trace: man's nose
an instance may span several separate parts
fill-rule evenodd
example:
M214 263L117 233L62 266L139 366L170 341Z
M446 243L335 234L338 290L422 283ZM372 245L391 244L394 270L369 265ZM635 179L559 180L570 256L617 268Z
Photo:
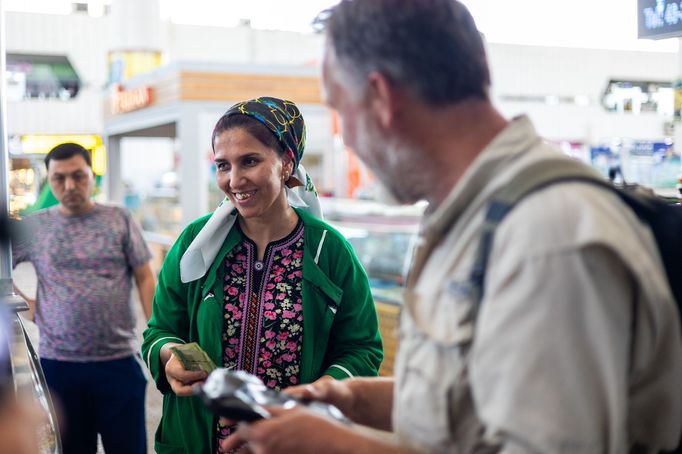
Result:
M76 187L76 183L75 179L69 176L68 175L65 179L65 190L71 190L75 188Z

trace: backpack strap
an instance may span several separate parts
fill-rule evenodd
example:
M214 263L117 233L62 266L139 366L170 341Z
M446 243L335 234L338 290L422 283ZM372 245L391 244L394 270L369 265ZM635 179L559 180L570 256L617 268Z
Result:
M539 162L524 169L492 197L487 209L474 264L470 273L469 281L474 303L474 310L476 314L483 298L486 270L490 253L492 249L496 228L519 202L530 194L554 184L571 181L583 181L615 190L614 186L595 171L581 162L564 159L551 159Z
M537 163L526 168L514 177L512 181L495 194L488 205L474 264L470 273L469 283L473 301L472 317L475 323L484 294L485 275L489 257L492 249L496 228L522 199L534 192L555 184L566 182L583 182L604 188L618 195L623 202L641 219L648 222L653 218L652 212L660 208L666 202L652 194L639 192L636 184L621 190L585 164L575 161L554 159ZM635 333L639 302L635 301L631 308L631 321L630 332ZM630 338L630 361L627 369L632 371L635 343L635 337L633 334ZM682 225L682 215L676 214L677 218L677 225ZM675 273L679 273L680 266L676 258ZM674 289L679 287L671 287L679 305L680 301ZM669 263L664 263L666 269L673 266ZM673 453L682 453L682 446ZM674 215L671 210L666 219ZM672 283L671 277L668 273L668 281ZM658 248L662 247L657 238Z

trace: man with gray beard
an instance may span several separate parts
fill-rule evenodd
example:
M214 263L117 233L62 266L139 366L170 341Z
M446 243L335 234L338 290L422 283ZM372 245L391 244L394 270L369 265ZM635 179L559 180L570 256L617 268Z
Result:
M140 364L131 296L133 280L136 285L140 302L147 318L150 314L156 279L150 265L151 255L138 226L128 211L121 207L96 203L91 198L95 180L90 152L77 143L63 143L53 148L45 157L48 183L59 204L37 212L22 221L24 232L13 244L13 263L31 262L35 269L38 282L36 299L26 298L40 332L39 353L47 383L60 411L58 417L64 454L94 454L97 449L98 433L107 454L141 454L146 452L145 401L146 378Z
M231 448L246 443L254 453L296 452L373 453L452 452L463 453L595 453L656 452L677 447L682 425L682 344L679 318L651 230L640 222L612 191L578 181L549 185L528 195L499 223L492 243L482 285L472 277L490 202L540 164L555 169L576 164L542 140L525 115L507 121L493 106L489 97L490 77L482 39L467 9L456 0L344 0L318 18L327 38L322 77L326 103L340 114L344 143L354 150L399 201L410 204L423 199L429 203L406 287L395 378L353 379L292 389L290 393L335 404L358 425L351 428L319 418L304 409L272 409L274 418L242 426L224 447Z

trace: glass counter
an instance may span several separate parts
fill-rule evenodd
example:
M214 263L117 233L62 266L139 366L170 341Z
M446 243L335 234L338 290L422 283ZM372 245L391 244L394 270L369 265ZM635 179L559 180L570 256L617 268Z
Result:
M384 345L385 357L379 372L381 376L392 375L395 354L397 347L397 333L403 295L404 278L409 267L420 221L425 205L403 206L390 206L372 202L337 199L321 199L325 220L337 229L350 243L367 273L379 320L379 327Z

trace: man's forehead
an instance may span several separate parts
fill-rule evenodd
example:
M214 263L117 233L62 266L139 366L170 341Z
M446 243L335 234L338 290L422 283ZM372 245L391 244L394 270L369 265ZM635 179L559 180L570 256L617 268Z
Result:
M323 55L321 75L321 96L324 103L329 104L334 101L333 96L333 89L338 89L338 81L335 75L337 71L337 62L335 53L330 45L326 44Z
M87 163L83 157L79 155L77 155L70 158L61 160L56 160L54 159L50 160L48 170L50 172L64 173L75 172L79 170L86 170L90 168Z

